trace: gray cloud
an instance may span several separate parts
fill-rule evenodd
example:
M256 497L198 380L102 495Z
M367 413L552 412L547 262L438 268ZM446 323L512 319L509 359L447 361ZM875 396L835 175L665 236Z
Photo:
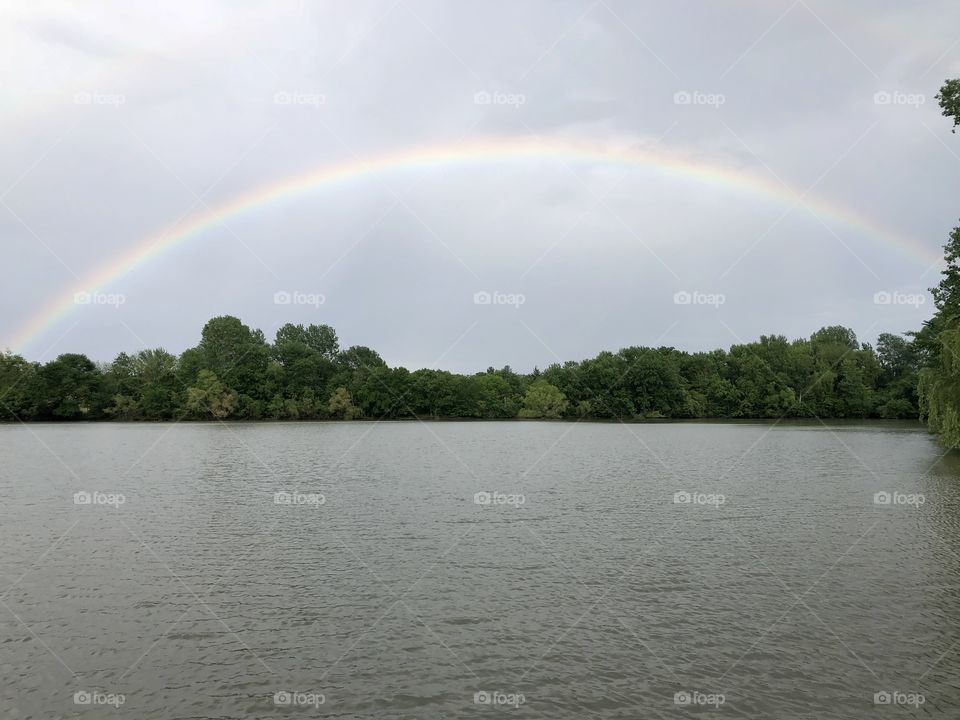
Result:
M921 292L938 280L932 263L955 220L960 149L932 99L944 77L960 74L960 48L953 33L960 12L953 3L739 3L721 6L682 3L568 2L469 5L410 0L311 6L201 2L160 10L147 4L103 3L87 14L56 2L8 9L0 30L4 111L0 121L0 236L9 265L1 289L0 344L10 344L48 305L172 224L303 172L417 148L476 142L532 142L655 149L687 162L748 174L783 197L661 169L589 162L572 154L383 167L231 217L99 288L126 296L122 307L76 306L21 349L32 359L76 349L102 360L143 343L179 351L196 342L202 322L214 314L233 313L268 333L285 320L331 322L344 342L374 345L391 363L471 370L508 363L522 369L632 344L658 343L703 350L774 332L799 337L834 322L851 326L865 339L920 326L932 305L875 304L875 292ZM851 209L904 242L905 247L801 204L784 214L806 190L834 206ZM323 294L320 306L273 304L276 291ZM472 295L482 291L524 296L523 305L475 305ZM721 306L674 303L677 292L724 296Z

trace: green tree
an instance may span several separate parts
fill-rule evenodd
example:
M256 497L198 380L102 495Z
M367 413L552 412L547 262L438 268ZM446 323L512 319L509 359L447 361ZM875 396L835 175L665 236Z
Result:
M113 404L107 408L105 412L116 419L121 420L131 420L138 419L141 415L139 406L135 398L127 395L118 394L113 397Z
M135 356L131 356L122 351L109 366L105 375L105 388L110 395L121 394L132 397L140 394L141 386L137 364Z
M5 420L15 419L24 420L32 419L36 415L39 396L37 384L37 365L29 363L22 356L0 351L0 419Z
M258 397L261 393L269 360L269 347L261 331L251 329L237 318L230 316L212 318L204 327L195 353L184 363L186 369L198 372L202 369L210 370L223 382L238 393ZM191 385L194 377L188 377L185 384Z
M952 118L954 124L951 131L955 133L957 125L960 125L960 79L952 79L946 81L941 88L939 93L935 96L938 100L944 116Z
M377 352L365 346L353 346L341 352L337 359L338 364L344 368L349 370L358 371L368 370L377 367L387 366L386 364Z
M538 380L531 385L524 398L523 406L519 412L519 416L525 418L559 418L566 412L568 405L568 400L560 389L544 380Z
M620 350L618 355L622 360L625 371L619 383L625 388L637 414L646 417L677 417L685 415L687 396L684 381L680 372L678 353L671 348L656 349L631 347Z
M301 398L306 393L321 394L336 371L335 360L338 354L338 341L335 331L327 325L311 325L307 326L287 324L278 330L272 352L275 362L273 366L268 368L267 379L268 389L266 394L272 395L279 391L287 398Z
M597 357L583 362L576 366L568 363L564 365L565 376L563 391L577 405L585 399L591 403L593 414L598 417L633 417L636 413L636 407L630 391L624 384L624 379L628 369L624 356L603 350ZM551 374L550 381L556 380L555 375Z
M230 416L236 408L238 403L238 396L234 391L227 389L212 371L204 369L199 371L195 385L189 388L187 392L186 405L187 410L197 416L218 419L224 419Z
M939 337L942 349L937 367L925 369L921 372L918 390L920 404L921 418L926 420L930 431L938 435L940 443L949 448L960 448L960 359L960 329L950 329L942 332Z
M520 404L518 395L514 392L509 382L503 377L495 372L488 372L475 377L477 416L490 419L516 417Z
M882 332L877 341L877 358L881 371L877 384L876 403L876 413L879 417L890 419L918 417L918 400L917 395L919 355L915 344L900 336Z
M136 355L137 374L140 380L140 395L138 403L143 416L150 419L172 419L178 412L178 394L184 389L177 377L177 357L160 348L143 350Z
M305 327L301 324L296 325L288 323L277 330L274 346L279 347L288 343L295 343L306 347L318 353L327 360L332 361L336 359L339 352L339 341L336 331L329 325L316 325L312 324Z
M920 416L927 421L929 430L939 436L939 441L948 448L960 448L960 262L960 227L955 227L944 248L946 267L942 272L942 279L936 288L931 289L936 309L934 315L915 336L915 342L923 356L925 367L919 372L918 395ZM945 116L953 118L955 130L960 118L960 79L946 81L937 97Z
M411 373L411 389L409 403L416 414L434 417L452 416L457 403L456 377L449 372L430 369L422 369Z
M356 390L353 394L353 401L364 416L381 417L397 417L411 414L410 402L407 396L410 383L410 372L404 368L391 369L385 365L373 366L367 371L357 372L354 377Z
M328 411L332 417L350 420L355 419L360 416L360 410L353 404L351 395L347 389L343 387L338 387L329 398L328 407Z
M104 388L104 378L94 363L84 355L67 353L41 367L38 373L38 387L40 394L38 413L42 418L71 420L86 419L95 419L102 416L106 397L103 392Z

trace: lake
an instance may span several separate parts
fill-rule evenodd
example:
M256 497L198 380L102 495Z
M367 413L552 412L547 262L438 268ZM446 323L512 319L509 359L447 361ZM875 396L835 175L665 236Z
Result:
M4 718L474 718L503 712L517 718L650 718L713 715L738 718L958 717L960 701L960 458L944 453L919 425L908 423L704 423L624 424L523 422L395 423L174 424L73 424L0 427L0 709Z

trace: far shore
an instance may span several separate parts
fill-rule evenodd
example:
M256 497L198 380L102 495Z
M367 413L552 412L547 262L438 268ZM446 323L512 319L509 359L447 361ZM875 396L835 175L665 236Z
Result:
M0 426L32 425L38 426L101 425L115 426L122 425L174 425L178 424L227 425L269 425L314 424L347 425L389 423L525 423L576 424L580 423L621 425L671 424L698 425L779 425L825 427L841 425L877 425L907 429L926 430L925 425L917 419L847 418L656 418L478 418L420 416L419 417L338 419L233 419L133 420L113 420L107 419L85 420L33 420L28 423L9 420L0 420Z

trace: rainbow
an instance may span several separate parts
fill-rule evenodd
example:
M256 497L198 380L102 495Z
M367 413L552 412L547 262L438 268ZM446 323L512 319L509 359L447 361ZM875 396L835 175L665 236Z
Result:
M647 168L662 175L754 194L788 207L803 207L826 219L830 219L906 253L927 267L940 257L931 250L855 211L773 181L766 181L747 171L702 162L682 153L642 145L602 146L577 142L498 138L464 143L415 147L385 154L322 166L255 189L209 209L190 216L165 231L147 238L116 259L99 267L27 320L14 336L9 347L20 353L75 309L74 294L82 292L102 292L112 283L161 255L221 225L227 220L293 197L381 174L459 165L478 166L524 161L559 161L569 164L580 163Z

